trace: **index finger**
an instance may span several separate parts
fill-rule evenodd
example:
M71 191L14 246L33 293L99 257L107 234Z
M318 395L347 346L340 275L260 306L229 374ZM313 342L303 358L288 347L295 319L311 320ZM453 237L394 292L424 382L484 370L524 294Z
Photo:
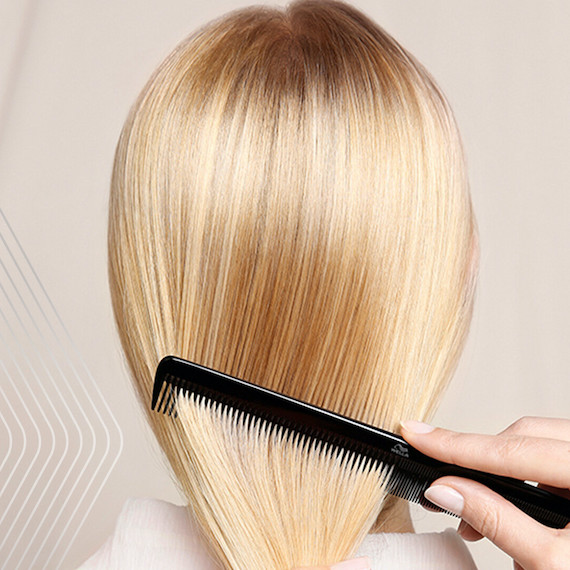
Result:
M490 435L458 433L440 428L434 428L418 422L402 422L402 436L414 447L423 453L442 461L473 469L511 477L539 482L559 488L570 488L570 442L546 438L539 438L506 433Z

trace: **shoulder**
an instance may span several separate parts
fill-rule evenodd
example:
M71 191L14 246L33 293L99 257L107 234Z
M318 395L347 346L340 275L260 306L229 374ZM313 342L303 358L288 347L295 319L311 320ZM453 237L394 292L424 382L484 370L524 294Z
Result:
M186 507L176 505L162 500L147 498L130 498L125 502L117 519L114 532L96 553L80 566L80 570L119 569L137 568L141 570L147 568L176 570L191 567L197 570L217 570L218 568L210 557L202 538Z
M380 568L384 569L393 568L404 570L422 568L422 570L477 570L476 566L465 543L454 529L448 529L442 532L416 534L412 533L380 533L367 536L358 551L358 555L367 555L372 562L372 569Z

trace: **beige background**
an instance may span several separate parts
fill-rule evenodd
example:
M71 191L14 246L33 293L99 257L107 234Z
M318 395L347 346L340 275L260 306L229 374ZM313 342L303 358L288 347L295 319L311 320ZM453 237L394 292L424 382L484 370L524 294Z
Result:
M250 2L233 0L43 1L1 0L0 13L0 206L29 260L76 348L66 349L75 361L84 360L85 372L49 379L43 374L50 350L46 335L35 344L22 332L17 349L4 339L0 354L6 366L0 372L4 398L0 398L2 457L8 458L0 473L0 513L9 511L13 524L0 556L0 568L31 567L30 549L40 553L33 567L75 568L110 534L125 497L150 496L181 503L139 412L121 360L107 289L105 247L107 192L114 147L127 110L152 70L182 38L203 22ZM359 0L355 2L424 63L449 97L463 134L468 156L472 193L481 233L481 272L475 315L468 344L453 384L437 416L437 423L449 428L494 433L523 415L570 416L569 350L570 228L568 221L570 198L570 2L556 1ZM54 504L88 487L91 500L73 495L78 514L64 512L50 525L38 526L42 509L31 510L41 488L55 497L48 471L60 453L56 480L90 443L95 451L74 465L87 467L66 480ZM67 433L66 419L48 430L58 406L45 406L47 420L21 406L38 396L38 410L58 387L92 427L69 432L65 449L58 434ZM511 561L488 542L471 547L480 568L511 569ZM455 520L413 509L418 531L456 526ZM30 385L16 366L26 352L39 359ZM6 266L0 281L8 288L19 270ZM38 528L28 551L15 539L32 534ZM12 315L14 327L4 327L5 338L16 331L16 313ZM44 552L47 544L59 550L50 560ZM0 305L7 315L12 306L0 294ZM75 394L87 390L91 407ZM0 224L1 232L9 242L7 227ZM25 524L22 512L32 513ZM0 252L7 264L11 256Z

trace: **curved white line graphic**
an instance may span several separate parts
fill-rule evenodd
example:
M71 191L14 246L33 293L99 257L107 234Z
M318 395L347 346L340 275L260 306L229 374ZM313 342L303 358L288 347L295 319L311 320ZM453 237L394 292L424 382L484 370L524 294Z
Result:
M31 497L49 463L48 459L23 502L19 493L13 497L10 506L18 494L20 510L2 544L9 540L12 547L6 558L0 545L0 557L7 562L25 536L28 545L20 556L19 568L26 560L27 567L58 567L64 559L122 452L123 438L120 428L98 386L80 355L60 317L0 208L0 220L8 230L8 237L16 244L16 248L10 248L5 238L1 239L8 250L19 275L49 329L50 333L71 372L71 377L67 376L59 365L58 355L49 349L50 358L59 374L55 379L37 351L42 367L47 373L82 441L84 433L72 410L77 408L87 426L93 445L80 473L75 479L71 489L64 487L83 451L82 443L67 473L55 493L51 486L69 450L69 437L64 423L56 416L64 431L66 439L65 450L55 468L49 472L49 478L34 508L22 527L14 528L22 511ZM41 344L48 348L48 342L22 296L18 295L27 315L33 322ZM75 508L66 518L64 529L55 528L67 505L73 497ZM51 498L50 502L38 524L33 520L41 500L47 496ZM35 369L34 374L43 396L55 413L55 408ZM89 413L101 425L104 442L89 417ZM57 562L54 557L64 538L66 547ZM89 404L88 409L80 404L79 393L83 394ZM29 412L24 400L11 380L18 397ZM36 553L29 565L26 558L29 552ZM83 485L83 491L78 501L75 496ZM41 532L48 522L52 525L47 532ZM45 546L48 540L52 550L47 554ZM30 470L30 465L18 489L22 486ZM26 278L23 266L34 277ZM72 524L74 532L69 539L68 530ZM57 332L56 328L63 330L64 341ZM90 391L95 393L99 402L95 403ZM46 308L51 310L53 317L49 319ZM23 259L20 263L12 249ZM96 453L101 443L105 449ZM65 341L72 347L71 352L65 345ZM34 343L28 333L27 342ZM21 349L21 354L25 359L25 349ZM74 361L79 361L81 367L76 366ZM60 389L61 383L65 389L63 393ZM54 429L48 424L52 435ZM36 428L39 438L42 433ZM101 411L108 417L103 418ZM16 361L15 366L21 370ZM21 427L25 437L25 429ZM19 531L18 537L13 536ZM109 428L113 428L113 435Z
M11 537L11 533L34 490L40 481L43 474L49 465L51 459L55 451L56 439L54 431L50 422L44 413L35 395L33 390L31 390L35 400L40 408L50 431L52 438L52 446L49 456L40 472L31 486L25 499L20 502L21 507L16 515L11 515L12 523L3 540L0 544L0 551L9 536L11 539L12 548L5 557L5 564L9 561L13 552L17 545L28 523L23 525L19 536L15 540ZM59 416L43 383L32 365L25 349L23 349L20 343L17 343L20 352L27 363L30 370L37 381L37 385L42 392L45 400L50 406L58 422L61 426L65 437L64 451L52 473L52 478L56 474L60 467L67 452L69 445L69 438L66 427ZM18 314L15 307L1 283L0 288L4 294L21 328L30 344L35 348L34 344L27 328ZM20 300L25 308L27 309L24 301L19 293L4 264L0 258L0 265L4 270L12 286L17 293ZM59 391L53 377L43 362L38 349L34 353L39 357L41 362L57 391ZM25 482L28 473L27 471L25 477L21 480L17 491L14 495L9 505L10 506L16 497L19 490ZM1 314L13 335L16 339L17 335L12 330L8 321L0 309ZM44 487L44 491L36 503L36 508L49 486L49 482ZM8 507L0 519L0 525L9 511ZM31 314L27 311L29 317L35 323ZM29 517L33 516L36 509L34 509ZM0 235L1 240L5 243L3 237ZM33 462L29 468L31 469Z
M5 420L3 415L0 413L0 418L6 427L8 434L9 441L8 450L5 455L4 459L0 465L0 474L3 470L5 465L10 458L13 446L13 441L12 432L8 424ZM8 400L1 386L0 387L0 392L4 400L8 403ZM0 366L4 367L3 363L0 360Z

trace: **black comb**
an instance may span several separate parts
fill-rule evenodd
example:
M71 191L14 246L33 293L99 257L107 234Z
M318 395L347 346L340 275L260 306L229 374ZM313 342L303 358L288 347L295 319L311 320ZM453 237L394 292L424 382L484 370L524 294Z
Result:
M152 401L152 409L176 417L176 402L179 397L187 397L194 394L258 418L305 436L310 440L321 441L392 467L392 471L387 484L387 492L398 497L421 504L433 510L447 512L429 502L424 496L425 490L439 477L451 475L475 480L495 491L541 524L554 528L564 528L570 521L570 500L536 487L526 482L445 463L429 457L414 449L400 436L309 404L211 369L174 356L165 356L158 365L155 378Z

